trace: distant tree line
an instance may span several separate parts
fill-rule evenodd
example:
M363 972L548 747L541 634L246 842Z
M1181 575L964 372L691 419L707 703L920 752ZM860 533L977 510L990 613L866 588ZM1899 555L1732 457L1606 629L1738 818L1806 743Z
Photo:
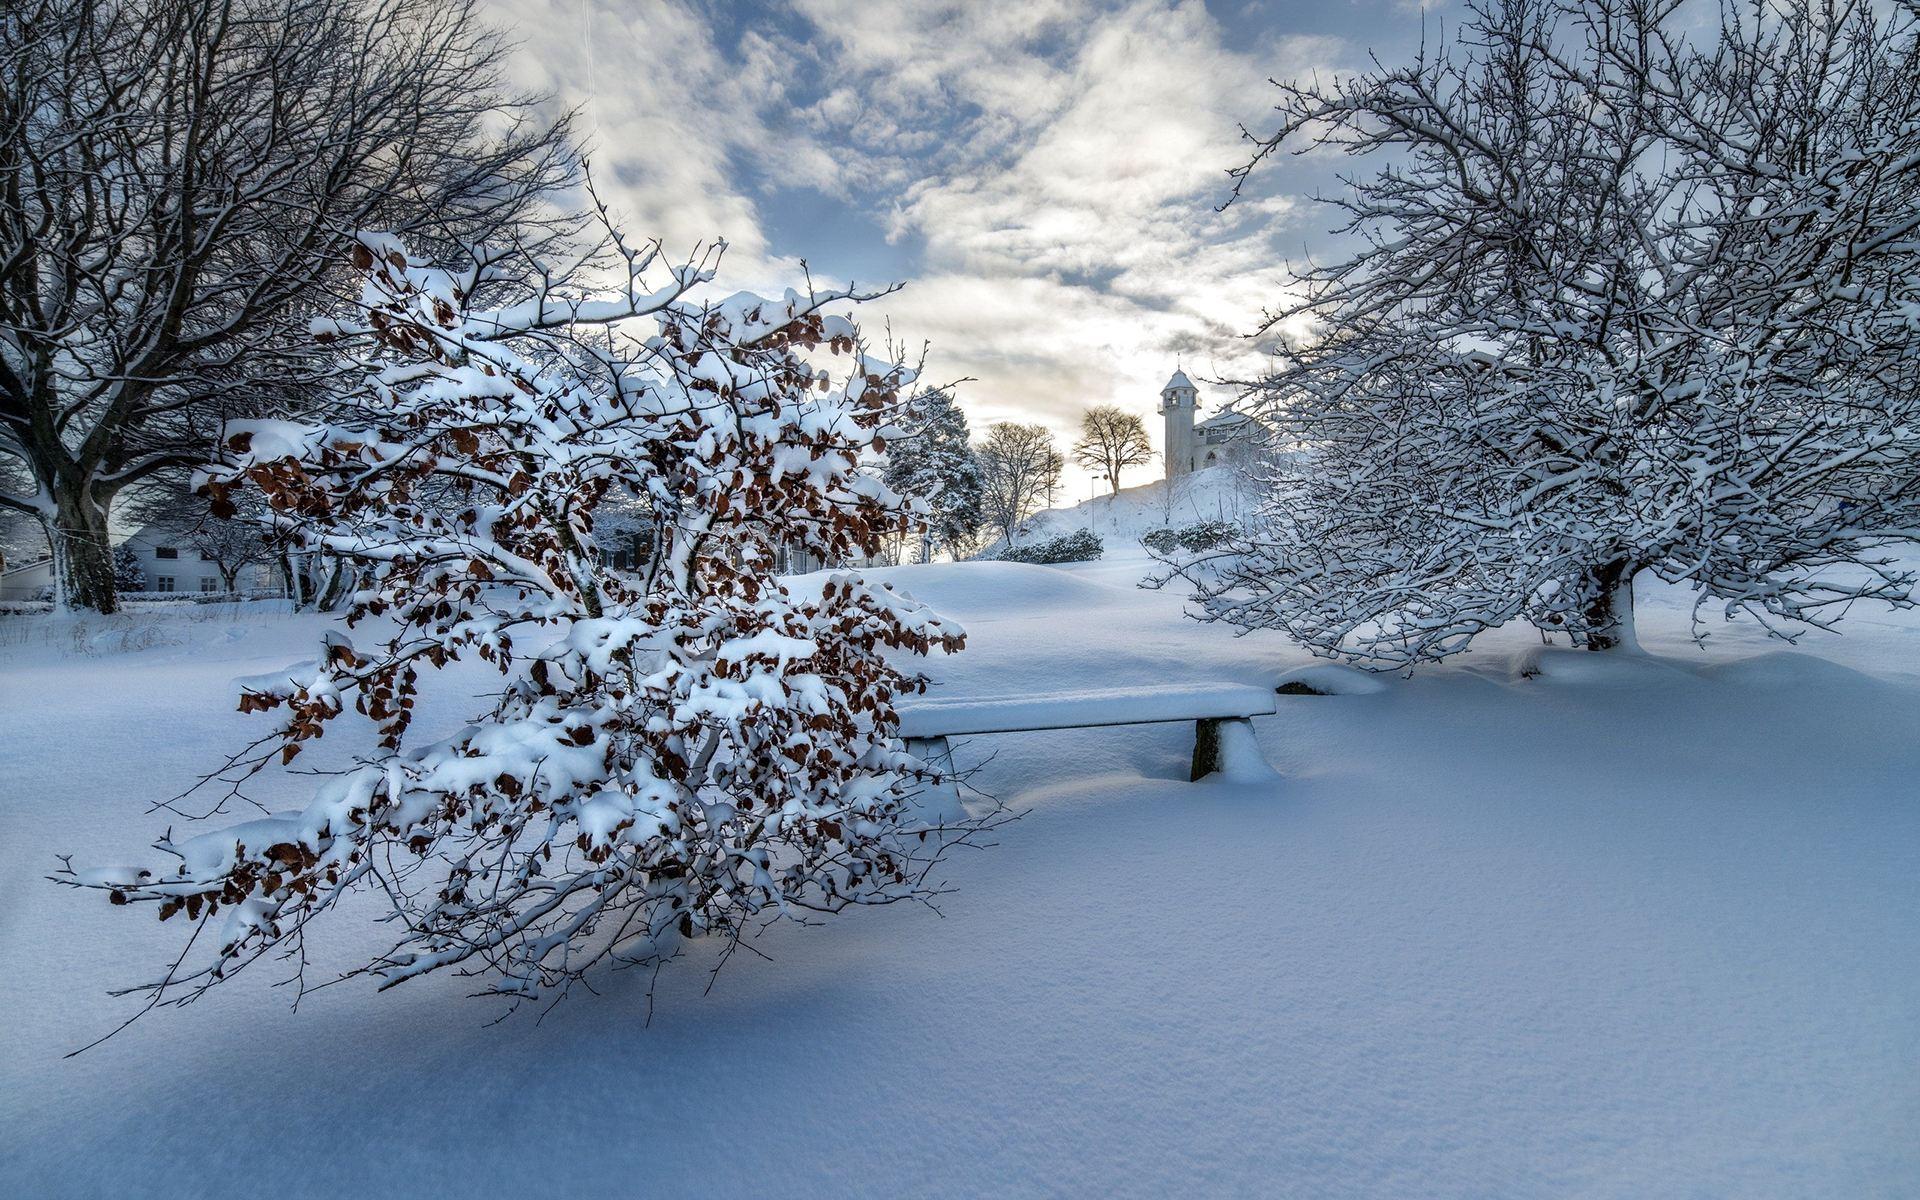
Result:
M925 561L938 549L962 558L977 548L983 537L1012 542L1028 519L1056 502L1067 461L1049 427L1036 423L996 422L978 443L971 442L967 420L948 389L921 393L909 406L907 435L889 447L886 480L895 490L925 502L931 515L916 560ZM1151 462L1154 453L1142 418L1114 405L1095 405L1083 414L1080 437L1071 450L1072 460L1118 493L1123 470Z

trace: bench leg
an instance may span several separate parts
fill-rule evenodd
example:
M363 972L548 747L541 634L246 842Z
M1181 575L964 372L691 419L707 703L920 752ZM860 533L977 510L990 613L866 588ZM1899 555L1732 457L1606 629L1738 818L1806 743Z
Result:
M1204 718L1196 721L1194 746L1191 766L1190 781L1197 781L1220 770L1220 731L1221 719Z
M1237 782L1260 782L1278 777L1261 755L1251 722L1245 718L1204 718L1197 721L1190 780L1197 781L1215 773Z
M962 804L957 784L948 739L944 737L904 739L907 752L941 774L939 782L926 784L910 804L915 815L931 825L942 826L966 820L968 816Z

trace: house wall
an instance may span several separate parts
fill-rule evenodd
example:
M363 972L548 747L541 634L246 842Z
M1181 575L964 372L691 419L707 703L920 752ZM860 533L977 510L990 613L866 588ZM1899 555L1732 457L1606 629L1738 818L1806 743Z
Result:
M149 528L126 539L122 546L132 548L146 577L145 591L156 593L207 593L225 591L225 584L217 565L204 559L185 539ZM243 569L235 581L241 591L270 589L280 586L273 564L257 564Z
M116 548L132 548L146 577L145 593L203 594L225 592L225 583L216 564L206 560L184 539L149 527L124 540ZM0 577L0 600L39 600L53 587L53 565L51 559L7 569ZM284 586L277 564L268 562L241 569L235 585L241 592L278 590Z
M52 560L48 559L37 563L31 563L9 569L0 575L0 600L36 600L53 584Z
M1247 427L1253 423L1245 419L1235 420L1223 417L1216 417L1200 424L1196 429L1196 444L1194 452L1194 468L1198 469L1237 462L1246 458L1254 449Z

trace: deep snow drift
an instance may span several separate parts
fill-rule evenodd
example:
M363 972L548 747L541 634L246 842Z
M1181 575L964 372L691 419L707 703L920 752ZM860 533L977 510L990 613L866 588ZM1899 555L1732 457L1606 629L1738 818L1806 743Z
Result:
M0 1195L782 1195L1913 1196L1920 1181L1920 618L1867 610L1794 650L1730 626L1703 653L1684 642L1685 611L1667 590L1642 586L1644 659L1592 661L1517 630L1414 680L1352 676L1284 645L1183 619L1179 596L1134 589L1145 563L1124 557L1066 569L979 562L896 569L886 574L968 625L972 649L934 665L944 696L1297 678L1338 695L1282 697L1279 715L1255 722L1279 784L1184 783L1191 728L1162 726L983 737L955 747L982 787L1029 815L950 864L942 914L901 906L773 932L729 964L708 996L703 951L667 970L647 1028L643 979L614 974L548 1015L494 1026L460 979L429 979L378 996L358 982L311 995L296 1015L263 969L187 1010L159 1013L78 1059L60 1059L129 1011L105 989L148 977L175 931L44 882L62 852L106 862L137 856L162 822L145 812L246 735L229 682L310 655L316 619L266 615L234 622L145 617L146 632L101 637L0 622L0 956L0 1021ZM311 973L363 953L376 937L346 915L322 936ZM454 720L466 706L448 700L423 720Z

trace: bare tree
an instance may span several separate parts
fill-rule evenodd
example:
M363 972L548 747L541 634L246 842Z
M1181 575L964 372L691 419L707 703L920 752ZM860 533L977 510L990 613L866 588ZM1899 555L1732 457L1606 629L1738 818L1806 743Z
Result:
M341 368L330 352L304 336L309 318L330 308L327 284L347 284L343 263L356 230L393 229L430 244L475 243L532 231L544 195L573 176L564 123L538 119L535 98L508 93L502 83L505 44L477 22L471 0L21 0L0 14L0 452L24 465L32 486L0 492L0 505L32 515L47 529L65 602L107 611L114 607L108 517L121 490L201 457L221 415L297 400Z
M1830 622L1863 597L1909 604L1913 578L1888 547L1920 526L1920 349L1911 321L1920 294L1920 16L1873 6L1730 4L1701 26L1688 6L1627 0L1507 0L1475 7L1455 40L1405 65L1281 87L1280 128L1257 153L1325 145L1387 160L1339 200L1356 234L1351 255L1297 274L1303 300L1271 316L1316 330L1251 389L1282 450L1262 528L1200 572L1209 613L1245 626L1283 628L1316 649L1397 668L1457 652L1483 630L1520 618L1600 651L1634 646L1632 583L1644 571L1692 587L1701 610L1750 614L1784 635Z
M1139 416L1113 405L1099 405L1089 408L1082 418L1082 436L1072 449L1074 462L1107 479L1114 494L1120 490L1120 474L1126 467L1146 464L1152 460L1154 454L1146 428Z
M1010 542L1022 521L1054 500L1065 461L1055 446L1052 433L1043 425L1002 422L992 425L978 451L981 481L980 513L984 521L998 530Z

